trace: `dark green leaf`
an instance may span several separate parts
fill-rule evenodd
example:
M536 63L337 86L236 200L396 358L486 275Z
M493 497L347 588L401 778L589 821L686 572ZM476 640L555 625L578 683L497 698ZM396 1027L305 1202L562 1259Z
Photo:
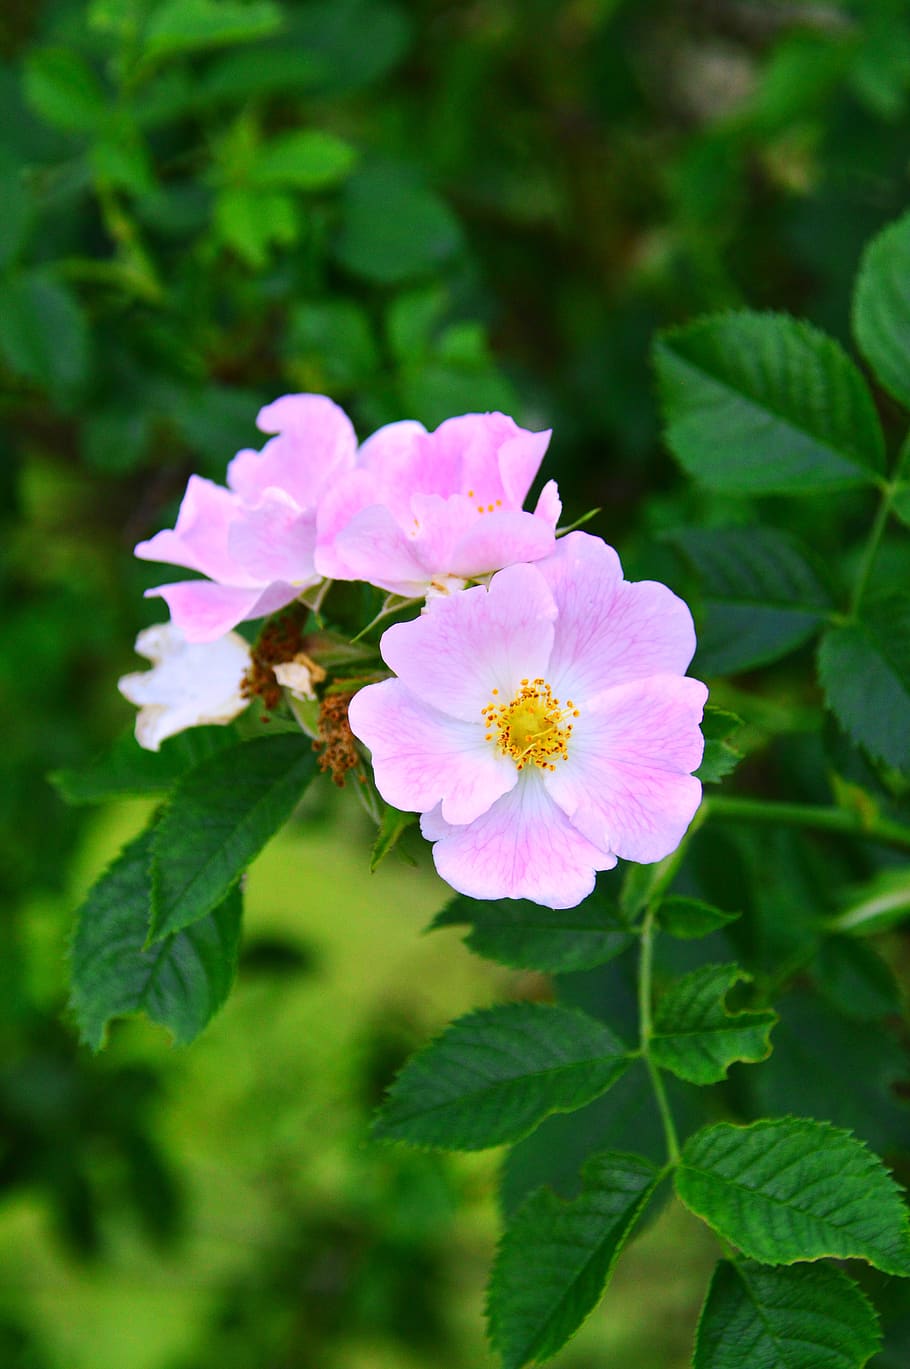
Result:
M10 277L0 282L0 351L13 372L50 389L69 389L77 387L85 380L89 362L89 336L85 317L76 298L67 286L43 273L37 271Z
M827 702L850 737L877 759L900 768L910 768L910 593L902 592L865 605L861 621L830 628L821 641L818 658L820 678Z
M730 1065L738 1061L753 1063L766 1059L771 1050L769 1034L778 1017L772 1010L731 1012L725 1006L726 995L735 984L750 978L738 965L705 965L684 976L665 993L656 1010L650 1048L655 1063L694 1084L705 1085L723 1080Z
M881 384L906 407L910 407L910 272L910 214L906 214L875 237L865 250L856 283L853 318L854 330L859 347Z
M741 719L734 714L708 705L705 710L702 724L705 746L702 762L696 774L703 784L718 782L732 772L742 759L742 754L735 745L733 740L743 724Z
M862 1291L839 1270L826 1265L808 1265L791 1268L768 1268L751 1261L721 1261L717 1264L698 1327L693 1369L794 1369L862 1369L881 1344L876 1313Z
M842 1013L859 1021L873 1021L892 1013L898 1014L901 1010L901 992L893 971L869 943L855 938L834 935L824 939L812 968L814 977L821 993Z
M80 912L72 947L72 1008L84 1039L96 1050L101 1047L110 1019L143 1011L153 1020L169 1028L178 1042L188 1042L198 1035L226 998L235 974L242 910L240 891L235 888L217 908L189 929L146 949L151 899L151 867L154 830L150 827L131 843L94 886Z
M832 604L827 590L796 540L774 528L740 527L724 529L682 529L671 534L670 541L679 546L698 571L702 582L705 620L698 637L698 668L707 675L733 673L778 659L806 641L824 620Z
M850 1133L821 1122L792 1117L774 1121L760 1121L744 1128L723 1123L700 1130L685 1144L676 1178L677 1191L683 1202L721 1236L751 1258L772 1265L826 1257L862 1259L886 1272L910 1277L910 1229L900 1191L879 1159Z
M662 336L656 347L656 364L669 445L687 472L713 489L742 494L811 493L873 482L884 466L884 443L872 398L858 370L836 342L808 325L783 315L741 313L710 317Z
M436 270L459 250L461 243L460 227L445 202L431 191L416 184L404 172L392 167L370 167L357 172L348 182L343 193L341 226L334 248L337 258L347 270L368 280L393 285Z
M23 182L21 169L11 155L0 149L0 203L4 207L0 220L0 267L4 266L15 258L27 233L31 216L31 205Z
M607 1152L591 1157L584 1167L582 1193L570 1203L562 1202L547 1188L534 1193L508 1223L499 1246L488 1294L489 1337L502 1356L504 1369L519 1369L532 1360L540 1362L550 1357L568 1340L599 1300L617 1259L662 1176L649 1162L637 1156Z
M515 968L535 969L550 973L563 973L589 968L606 962L625 950L636 939L623 926L604 895L597 891L573 909L552 910L524 900L475 900L459 894L433 920L432 928L470 923L473 928L464 941L474 952Z
M557 1006L515 1003L478 1011L461 1018L407 1063L393 1084L374 1128L379 1137L453 1150L477 1150L520 1139L551 1112L572 1111L609 1089L629 1064L624 1046L605 1026L582 1013Z
M225 727L202 727L167 739L156 753L139 747L132 730L118 739L108 751L83 767L56 771L49 777L64 799L70 804L90 804L118 798L167 793L184 773L209 755L231 744L234 740L233 734Z
M108 112L104 92L94 73L76 52L62 48L45 48L32 51L26 61L24 75L25 96L30 106L47 123L66 132L91 132L97 128Z
M700 938L711 934L738 918L740 914L721 910L697 899L674 895L661 902L658 916L661 927L675 937L686 940Z
M249 741L219 752L188 773L179 784L156 832L152 934L155 940L182 929L209 913L224 897L275 832L286 822L316 771L316 758L307 740L295 733Z

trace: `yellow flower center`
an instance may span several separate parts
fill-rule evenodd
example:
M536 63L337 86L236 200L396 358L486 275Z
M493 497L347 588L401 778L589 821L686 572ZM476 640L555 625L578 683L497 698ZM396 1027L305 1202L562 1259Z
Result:
M555 770L555 759L567 759L569 739L574 728L569 719L579 717L579 712L570 699L563 707L543 678L524 679L513 700L506 705L497 700L499 690L493 689L491 702L481 711L487 728L486 740L495 741L503 755L511 757L519 770L532 763L542 769Z

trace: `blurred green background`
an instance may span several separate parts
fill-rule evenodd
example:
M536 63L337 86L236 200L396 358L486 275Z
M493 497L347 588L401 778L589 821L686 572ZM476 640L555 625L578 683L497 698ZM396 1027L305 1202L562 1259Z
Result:
M3 601L0 691L6 723L0 757L0 1365L14 1369L470 1369L492 1362L482 1340L482 1290L496 1229L496 1155L457 1161L371 1145L366 1122L386 1082L410 1049L457 1012L502 997L547 994L547 985L472 960L453 931L419 935L446 895L415 843L416 871L393 858L368 875L369 828L351 794L323 785L251 872L241 980L226 1010L189 1051L140 1021L120 1024L99 1059L80 1047L66 1015L66 948L74 907L106 862L147 816L140 804L68 809L45 777L84 763L133 723L114 681L136 665L131 642L162 608L140 596L161 570L131 559L132 544L169 523L192 470L220 479L233 452L256 441L256 408L287 390L325 391L348 408L363 436L383 422L501 407L527 426L555 428L544 474L558 476L570 519L599 506L592 528L620 547L630 574L654 573L684 589L683 570L658 534L673 524L729 519L725 502L684 487L660 445L648 354L656 327L729 306L789 309L848 339L850 283L865 239L906 206L910 163L910 8L905 0L467 0L58 0L7 0L0 15L0 595ZM557 1362L566 1368L684 1366L713 1248L682 1213L671 1208L624 1259L604 1305Z

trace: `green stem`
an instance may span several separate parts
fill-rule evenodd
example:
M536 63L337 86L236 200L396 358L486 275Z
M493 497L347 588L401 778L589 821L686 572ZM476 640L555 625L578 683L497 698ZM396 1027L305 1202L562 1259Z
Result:
M733 796L710 796L702 805L708 819L737 822L751 822L769 825L790 826L839 833L859 837L910 852L910 828L877 815L833 807Z
M640 1027L640 1051L648 1071L664 1132L669 1164L676 1165L680 1158L679 1144L675 1126L660 1071L650 1056L650 1041L652 1033L652 1017L651 1013L652 991L654 920L657 906L655 901L647 909L641 927L641 943L638 982L638 992Z
M882 486L880 503L865 547L860 562L850 601L849 614L851 618L856 618L867 588L881 541L892 507L893 500L899 486L901 475L910 453L910 433L908 433L899 452L891 481Z

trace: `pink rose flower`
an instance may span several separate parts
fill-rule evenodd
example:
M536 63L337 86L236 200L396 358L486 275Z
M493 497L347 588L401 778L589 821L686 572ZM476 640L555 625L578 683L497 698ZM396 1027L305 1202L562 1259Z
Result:
M256 423L263 432L276 434L261 451L241 450L227 468L227 489L197 475L190 478L174 530L166 530L137 545L134 553L143 559L162 561L198 571L209 578L163 585L146 592L166 599L172 618L190 643L214 641L240 622L272 614L318 583L322 575L315 569L316 511L326 487L354 466L358 442L349 419L339 407L323 395L286 395L260 410Z
M708 691L702 682L683 676L696 646L691 614L683 602L659 582L624 582L618 555L600 539L576 531L558 542L554 553L537 563L507 567L483 585L429 601L419 619L387 629L381 641L382 656L398 677L360 690L350 704L350 727L371 751L377 788L390 805L422 813L421 831L432 843L437 872L454 888L474 898L526 898L553 908L576 906L593 890L595 871L612 868L618 857L641 862L659 861L677 847L700 803L701 785L691 773L701 762L703 743L699 725Z
M555 526L561 510L555 482L547 483L532 514L521 508L548 445L550 433L525 431L502 413L466 414L447 420L429 434L419 423L408 421L387 425L362 444L356 469L345 476L327 493L320 509L316 567L329 579L362 580L404 597L421 597L432 589L447 591L512 563L534 561L553 550Z

